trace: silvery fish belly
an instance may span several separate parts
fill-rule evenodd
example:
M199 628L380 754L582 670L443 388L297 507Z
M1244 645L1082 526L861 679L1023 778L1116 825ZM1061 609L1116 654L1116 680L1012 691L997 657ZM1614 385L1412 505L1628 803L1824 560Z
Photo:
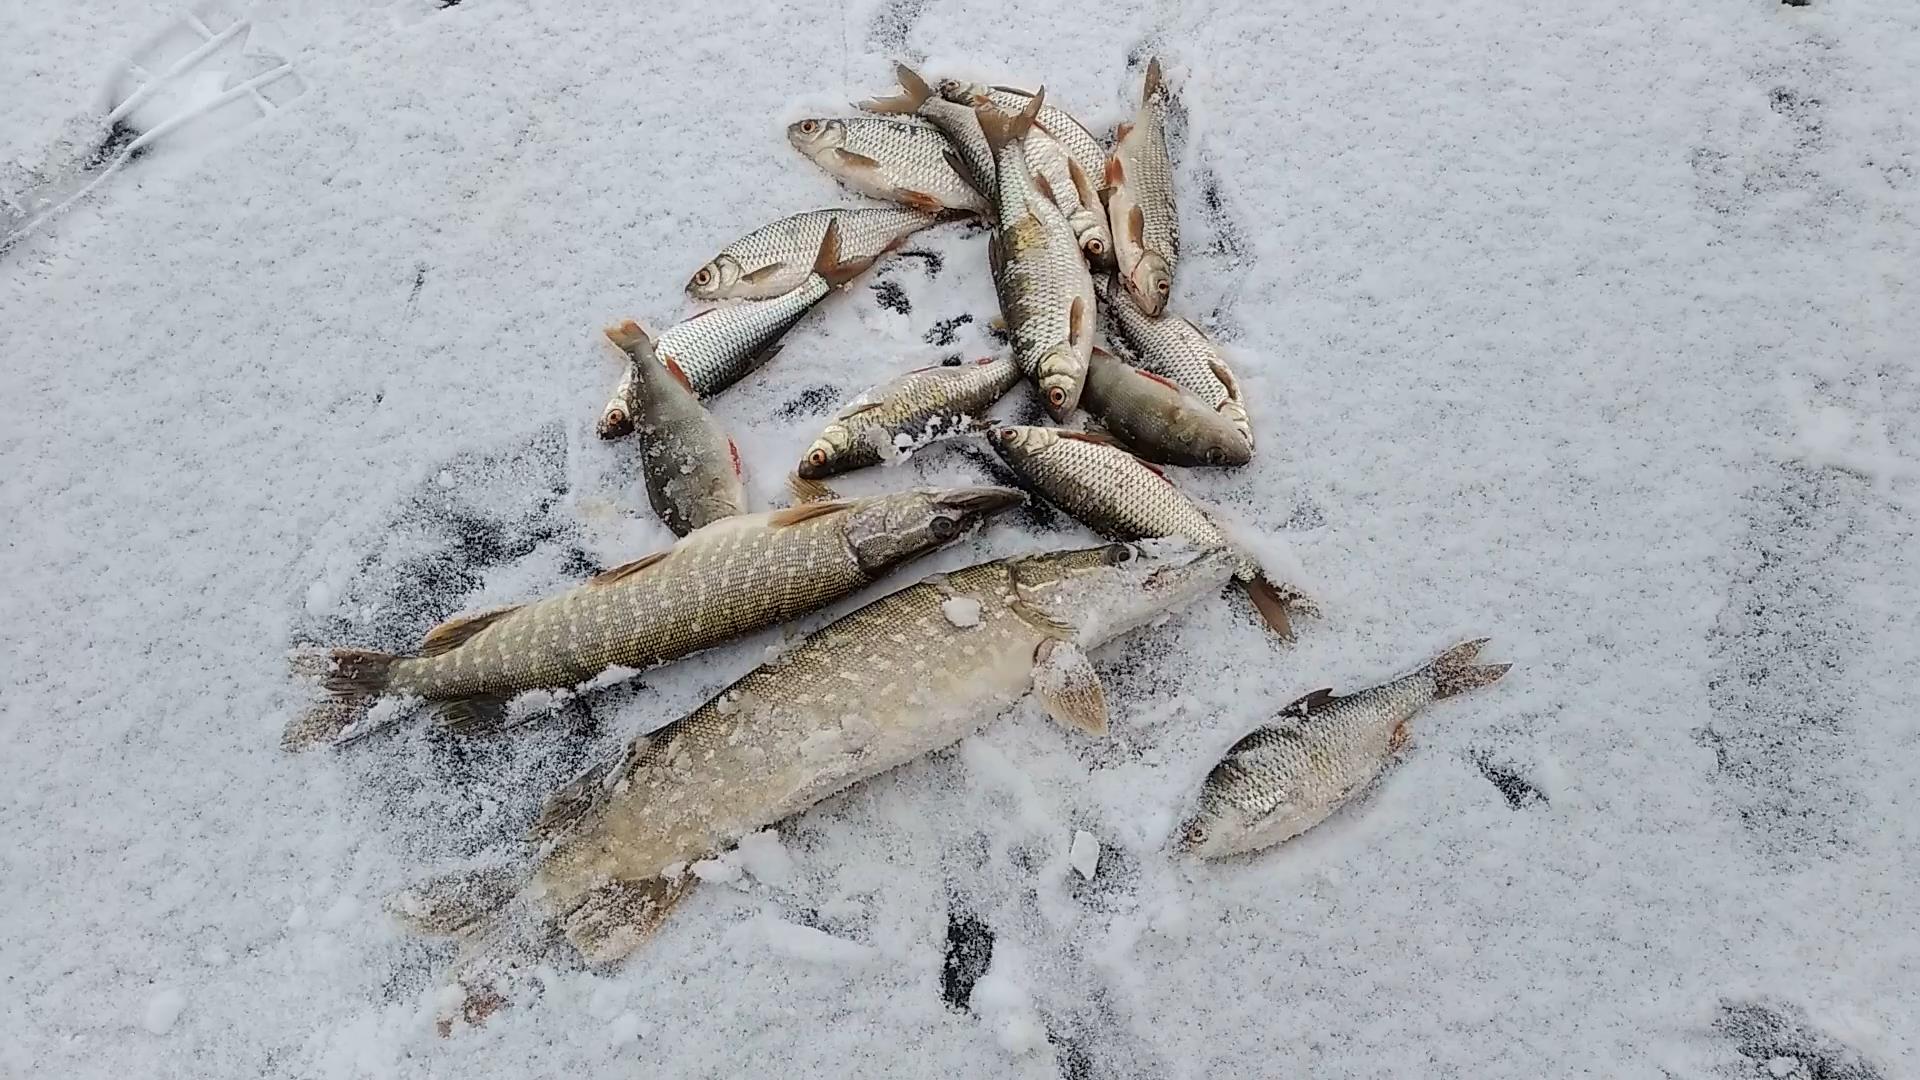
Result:
M869 117L854 117L839 119L812 118L788 126L789 142L846 186L873 197L901 203L926 212L955 211L984 214L990 210L987 200L948 162L949 140L937 129L925 123Z
M335 736L382 696L426 699L444 723L476 730L499 724L507 701L521 691L577 688L613 668L642 669L676 659L829 604L905 563L950 542L969 526L1025 501L1021 492L1006 488L966 487L897 493L726 518L682 538L674 547L603 573L570 591L520 605L455 617L428 632L416 657L338 648L317 659L328 698L289 726L283 743L293 749Z
M1033 689L1055 718L1085 729L1105 730L1105 698L1085 652L1223 586L1233 563L1224 551L1116 546L1002 559L930 578L856 610L734 683L693 713L634 743L623 755L588 772L552 798L535 831L547 846L527 894L536 896L590 963L618 959L650 934L685 888L684 864L718 852L746 833L781 821L858 782L965 737Z
M818 480L859 468L901 460L929 441L974 431L986 410L1018 381L1022 373L1010 357L1000 357L954 366L935 366L914 371L862 394L834 417L805 453L796 471L803 480Z
M1100 142L1083 124L1063 110L1044 103L1035 120L1036 126L1061 144L1096 188L1096 195L1103 178L1107 154ZM1034 95L1030 91L943 79L938 88L940 95L947 100L971 106L983 102L1002 112L1016 115L1025 109Z
M1495 682L1510 666L1474 664L1486 638L1461 644L1412 674L1343 698L1319 689L1289 704L1269 723L1241 738L1209 773L1201 788L1197 809L1184 825L1178 842L1186 851L1207 858L1248 852L1285 841L1318 824L1373 779L1407 740L1410 718L1431 702Z
M1105 184L1118 273L1128 291L1146 314L1157 317L1168 303L1179 256L1179 227L1165 127L1167 93L1157 59L1149 63L1140 107L1133 120L1117 129L1115 146L1105 165Z
M811 273L800 286L777 298L709 309L673 326L659 336L655 349L663 359L671 358L684 371L693 390L701 397L710 397L750 374L774 354L778 340L831 291L826 280Z
M1014 117L981 108L980 125L996 155L998 224L989 241L989 261L1016 362L1038 385L1047 411L1057 421L1065 419L1077 406L1092 345L1095 304L1092 281L1072 228L1056 204L1037 188L1022 142L1043 97L1030 99L1027 112Z
M789 293L806 283L830 220L838 223L844 255L849 258L871 260L900 246L909 236L944 220L940 214L905 208L814 209L763 226L727 245L692 277L687 286L688 293L701 300L766 299Z
M1192 392L1164 377L1131 366L1100 349L1094 349L1080 405L1129 450L1146 461L1193 467L1244 465L1250 460L1253 446L1242 428Z
M1255 441L1240 384L1212 339L1189 319L1169 312L1156 319L1143 313L1126 292L1095 281L1107 314L1108 341L1126 358L1143 370L1163 377L1187 389L1241 429L1251 450Z

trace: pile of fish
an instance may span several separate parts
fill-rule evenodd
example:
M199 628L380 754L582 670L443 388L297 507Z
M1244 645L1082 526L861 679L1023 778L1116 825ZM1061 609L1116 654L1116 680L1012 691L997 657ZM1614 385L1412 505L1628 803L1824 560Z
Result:
M1030 692L1051 717L1096 736L1107 729L1106 695L1088 652L1236 583L1272 632L1291 640L1293 614L1315 610L1296 586L1279 580L1161 468L1235 468L1252 460L1256 439L1239 381L1206 331L1173 311L1181 239L1167 132L1170 93L1157 60L1149 62L1137 111L1104 143L1044 93L924 78L900 64L897 92L862 104L871 115L800 120L787 129L791 145L854 191L898 205L804 211L732 241L692 276L686 291L715 305L654 335L632 320L605 331L625 370L596 427L602 439L637 438L647 501L679 541L552 597L453 618L429 632L413 657L342 648L295 655L296 668L321 682L322 698L284 732L287 748L348 741L415 705L458 732L500 731L520 694L584 692L823 608L1025 501L1021 490L984 485L840 499L824 482L852 470L893 463L940 439L983 439L1027 488L1114 544L998 559L928 578L855 609L739 679L695 711L631 743L548 798L523 865L438 878L397 898L394 911L424 932L459 936L465 1019L476 1021L501 1002L506 975L560 934L590 963L620 959L652 934L696 879L687 867L852 785L965 737ZM960 219L980 222L1009 354L887 377L838 412L801 452L790 479L795 505L753 513L739 451L705 403L769 361L809 311L918 231ZM1205 858L1253 851L1304 832L1373 780L1407 741L1409 719L1429 703L1499 679L1506 665L1477 665L1474 640L1404 677L1344 698L1315 690L1242 739L1210 770L1174 846ZM984 414L1024 379L1055 426L993 425Z

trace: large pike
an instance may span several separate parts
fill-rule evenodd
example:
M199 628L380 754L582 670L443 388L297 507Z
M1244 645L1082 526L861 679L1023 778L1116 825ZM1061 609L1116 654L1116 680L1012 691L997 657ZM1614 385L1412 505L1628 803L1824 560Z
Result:
M844 472L907 457L920 446L937 439L973 432L986 410L1021 378L1020 368L1008 357L999 357L956 366L936 366L918 369L860 395L828 423L800 461L795 474L802 480L816 482Z
M1203 784L1196 813L1187 820L1178 841L1183 849L1203 857L1219 857L1252 851L1285 841L1318 824L1373 779L1407 741L1409 720L1428 703L1496 682L1511 666L1474 664L1486 638L1458 645L1414 673L1348 696L1333 696L1331 689L1320 689L1291 702L1269 723L1240 738L1208 775Z
M801 285L774 299L744 302L702 311L668 329L655 341L655 353L662 362L673 360L685 377L688 386L701 398L712 397L760 367L778 353L782 336L837 287L847 284L872 264L874 256L856 257L842 255L839 221L826 222L811 270ZM597 431L602 439L618 438L632 432L631 417L635 414L633 373L630 368L605 406Z
M615 668L642 670L782 622L842 598L903 564L950 543L972 524L1025 501L1019 491L995 486L911 491L726 518L688 535L673 547L597 575L583 585L541 600L452 618L427 633L415 657L348 648L297 658L296 665L321 674L328 698L289 726L282 743L294 749L336 736L380 696L426 699L443 723L476 729L500 723L507 701L526 690L573 689Z
M1065 419L1077 406L1092 346L1095 306L1093 284L1070 224L1028 162L1023 139L1044 103L1044 89L1028 100L1026 111L1011 117L985 106L978 108L979 122L995 155L997 174L996 207L999 221L989 240L989 260L1016 361L1040 389L1046 409L1056 421Z
M1179 254L1179 227L1165 127L1168 94L1156 59L1149 62L1140 106L1133 120L1117 128L1115 145L1106 162L1104 184L1118 270L1128 292L1148 316L1159 316L1170 297Z
M1218 345L1190 319L1167 312L1156 318L1143 313L1124 288L1096 278L1095 286L1107 313L1105 324L1109 344L1141 369L1163 377L1193 392L1241 430L1251 451L1255 441L1239 381L1226 362Z
M1099 348L1094 349L1081 400L1082 407L1133 453L1147 461L1184 466L1242 466L1250 460L1253 446L1245 430L1191 391L1164 377L1127 364Z
M1020 479L1061 509L1096 532L1115 540L1178 537L1203 547L1232 545L1218 522L1155 468L1109 441L1080 433L1030 426L1008 426L989 431L988 442ZM1299 590L1273 582L1251 555L1237 550L1236 579L1244 586L1262 618L1280 637L1292 639L1289 607L1309 607Z
M948 161L949 137L929 124L874 117L851 117L839 119L809 118L791 124L786 131L791 145L847 186L867 196L900 203L931 214L951 210L983 215L990 211L989 201Z
M829 222L838 223L841 258L851 261L872 260L898 247L912 234L949 219L949 215L899 207L821 209L795 214L759 228L725 246L690 279L686 291L699 300L764 299L784 295L807 283Z
M747 674L687 716L635 741L622 753L585 773L550 799L534 829L543 851L529 881L494 916L479 915L475 902L437 903L418 894L399 905L419 927L469 935L463 977L483 981L528 925L557 925L589 963L605 963L625 957L654 931L693 882L686 864L719 853L743 836L797 814L835 793L963 738L1032 691L1055 720L1096 734L1106 729L1105 695L1087 652L1224 586L1235 562L1228 552L1167 545L1113 546L995 560L932 577L866 605L818 631L792 650Z
M606 331L607 339L627 357L632 386L631 397L636 411L630 422L641 437L642 470L650 505L672 532L682 537L719 519L744 513L748 510L738 447L701 403L676 362L657 359L652 341L632 320Z

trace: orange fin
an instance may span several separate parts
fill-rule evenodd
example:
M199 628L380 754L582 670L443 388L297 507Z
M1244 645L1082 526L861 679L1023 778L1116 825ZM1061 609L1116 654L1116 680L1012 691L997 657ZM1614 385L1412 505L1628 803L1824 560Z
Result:
M498 620L518 610L523 605L512 605L467 615L461 615L450 618L437 625L427 632L420 645L419 652L422 657L434 657L450 651L464 643Z
M652 340L646 332L636 321L628 319L616 326L606 328L604 332L609 341L618 348L629 353L651 348L653 344Z
M1110 436L1100 433L1081 431L1068 431L1062 430L1056 432L1059 438L1087 442L1092 444L1124 449L1119 442Z
M878 168L880 164L878 160L870 156L838 148L831 151L836 156L836 160L843 166L851 168L868 169Z
M896 200L911 208L927 213L937 213L946 208L945 204L931 194L910 189L898 189L895 193ZM967 174L960 172L963 178Z
M1138 368L1133 368L1139 375L1178 391L1184 390L1178 384L1160 375Z
M1136 204L1130 211L1128 222L1128 229L1132 242L1136 245L1144 246L1144 214L1142 208Z
M1043 197L1057 206L1059 201L1053 190L1052 186L1043 173L1034 172L1031 178L1034 185Z
M875 259L869 258L842 260L839 221L835 219L829 221L813 266L813 273L818 274L831 286L837 287L847 283L871 266ZM772 349L765 354L765 359L771 359Z
M1263 575L1243 583L1256 610L1272 631L1282 640L1292 642L1295 637L1289 612L1293 599L1284 594Z
M772 278L785 270L785 264L780 262L774 262L741 276L740 281L750 283L759 284Z
M610 569L596 575L589 579L589 584L599 586L611 585L640 572L666 558L673 552L671 548Z
M671 356L663 356L659 359L670 375L684 387L693 393L693 388L689 378L677 360Z

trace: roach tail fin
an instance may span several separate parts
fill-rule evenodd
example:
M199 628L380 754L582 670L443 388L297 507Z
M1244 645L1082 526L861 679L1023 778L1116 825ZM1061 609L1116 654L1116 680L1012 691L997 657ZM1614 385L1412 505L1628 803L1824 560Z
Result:
M319 679L325 695L287 724L282 736L283 750L298 751L337 738L347 727L365 714L369 705L386 690L392 664L400 657L380 652L344 648L329 650L305 650L294 654L290 661L296 675Z
M1017 114L1005 113L989 105L976 102L975 111L984 136L997 161L1001 148L1024 137L1031 128L1043 102L1045 90L1043 86L1029 101L1027 107Z
M1463 643L1444 652L1426 668L1436 682L1436 698L1445 698L1490 684L1500 679L1510 668L1511 664L1479 665L1472 663L1480 650L1490 639L1482 638Z
M920 76L903 63L896 63L895 71L901 90L899 94L883 97L878 97L856 103L856 107L866 111L884 114L914 114L934 93Z

